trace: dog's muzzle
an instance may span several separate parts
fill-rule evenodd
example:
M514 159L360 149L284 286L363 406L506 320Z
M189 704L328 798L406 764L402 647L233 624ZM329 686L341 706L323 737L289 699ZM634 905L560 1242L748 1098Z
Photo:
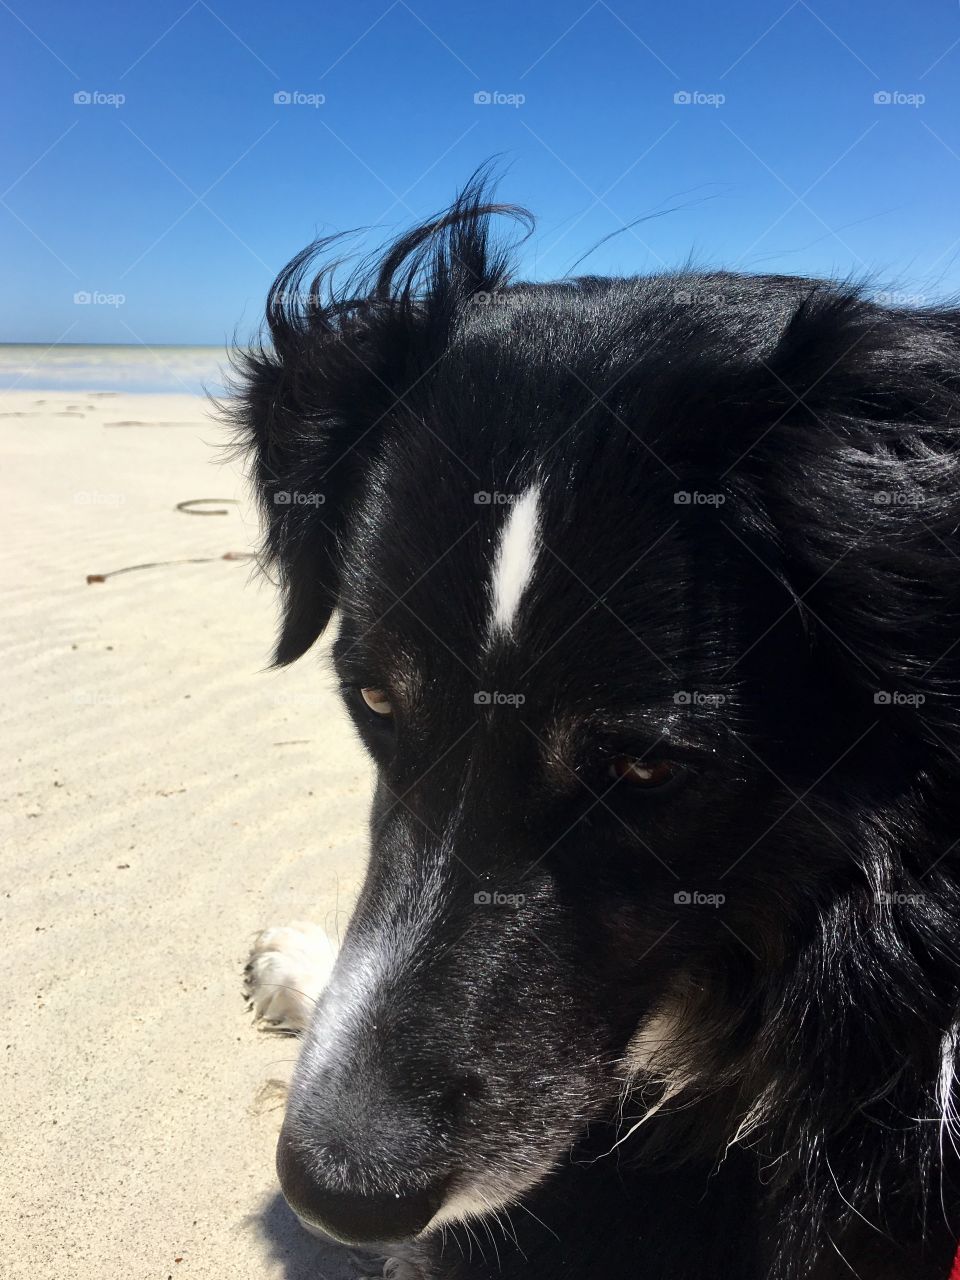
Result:
M285 1199L304 1224L347 1244L397 1241L411 1239L424 1229L439 1209L445 1194L445 1184L378 1195L368 1195L330 1189L309 1166L308 1159L296 1143L281 1134L277 1152L277 1169Z
M369 1072L359 1093L347 1083L350 1071L338 1081L326 1074L314 1079L309 1105L290 1104L277 1146L277 1170L284 1197L304 1224L348 1244L364 1244L408 1240L423 1232L453 1190L457 1179L452 1152L458 1149L470 1122L471 1105L481 1090L470 1077L438 1072L434 1079L444 1079L444 1085L427 1086L415 1100L391 1094L382 1074Z

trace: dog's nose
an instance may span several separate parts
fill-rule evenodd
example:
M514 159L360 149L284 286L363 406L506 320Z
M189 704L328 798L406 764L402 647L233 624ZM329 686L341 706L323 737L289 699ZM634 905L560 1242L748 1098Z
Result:
M277 1169L284 1197L297 1215L307 1224L347 1244L398 1241L412 1238L425 1227L440 1207L444 1193L442 1186L412 1189L388 1194L369 1195L330 1189L310 1166L308 1158L300 1146L282 1134L277 1149Z

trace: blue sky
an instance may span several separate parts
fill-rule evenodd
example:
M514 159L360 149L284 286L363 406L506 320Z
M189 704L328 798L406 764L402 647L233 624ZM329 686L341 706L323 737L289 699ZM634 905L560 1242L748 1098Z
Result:
M528 205L539 217L538 232L523 250L523 273L540 279L563 275L592 244L638 217L668 210L600 246L582 270L636 272L697 262L755 270L876 275L882 286L928 299L960 290L960 5L954 0L917 7L880 0L723 4L694 0L658 5L582 0L545 3L376 0L336 3L161 0L145 5L97 0L0 0L0 45L8 127L0 144L0 242L7 304L0 319L0 341L17 342L219 343L257 328L267 286L280 265L317 233L371 225L370 245L444 205L480 160L501 155L501 197Z

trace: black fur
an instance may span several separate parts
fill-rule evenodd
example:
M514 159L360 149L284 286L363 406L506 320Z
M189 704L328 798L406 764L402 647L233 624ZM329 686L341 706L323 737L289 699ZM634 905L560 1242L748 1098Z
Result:
M522 1181L519 1206L475 1226L420 1238L416 1251L432 1273L699 1280L946 1280L960 1232L953 1077L960 996L960 312L880 306L862 285L716 272L518 284L490 238L491 204L477 179L444 217L400 239L371 274L337 290L327 273L305 286L316 245L281 273L268 302L269 343L245 357L236 411L267 519L266 554L284 588L278 663L302 656L339 610L335 662L349 708L378 767L368 880L300 1059L280 1150L284 1190L301 1213L344 1235L367 1238L415 1202L433 1205L482 1179L486 1196ZM540 484L541 543L513 636L487 643L492 553L510 506L475 494L515 496ZM610 762L665 762L673 781L660 793L611 777ZM642 1072L628 1069L627 1044L658 1009L669 1016ZM390 691L393 721L372 714L356 691L368 686ZM683 893L723 896L719 906L675 901ZM498 905L474 901L486 891L520 899ZM479 690L515 697L478 703Z

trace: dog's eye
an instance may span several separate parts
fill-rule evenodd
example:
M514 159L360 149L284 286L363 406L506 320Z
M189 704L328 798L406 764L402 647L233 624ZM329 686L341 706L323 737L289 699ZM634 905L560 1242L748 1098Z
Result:
M683 773L683 768L674 762L660 759L643 759L627 756L614 757L610 764L610 772L613 777L639 790L652 791L661 790L679 781Z
M388 696L384 690L370 687L361 687L360 692L362 699L369 709L378 715L387 717L392 715L392 707Z

